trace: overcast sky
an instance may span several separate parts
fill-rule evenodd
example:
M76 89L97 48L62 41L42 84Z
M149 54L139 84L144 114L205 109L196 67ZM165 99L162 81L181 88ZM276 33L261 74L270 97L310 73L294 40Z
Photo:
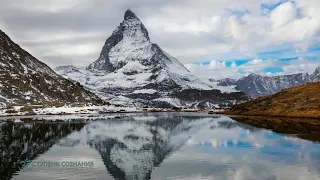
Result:
M123 19L124 12L129 8L137 15L147 28L152 42L156 43L161 47L184 64L193 72L202 78L238 77L251 73L256 73L266 75L287 74L299 72L312 72L320 63L320 0L298 0L292 1L280 0L0 0L0 28L10 36L13 40L40 60L53 67L70 64L78 66L86 66L97 59L105 41Z

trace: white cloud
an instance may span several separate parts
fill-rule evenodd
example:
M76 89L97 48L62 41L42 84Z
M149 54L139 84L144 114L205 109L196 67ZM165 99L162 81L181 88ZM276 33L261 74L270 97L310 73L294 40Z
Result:
M287 24L296 18L297 10L293 3L294 2L287 2L280 5L275 9L271 12L270 17L271 20L273 25L273 28L278 28Z
M11 1L2 1L0 9L0 21L1 27L16 42L40 59L53 66L68 64L87 65L97 58L106 39L119 24L122 20L124 11L130 7L143 22L148 30L152 41L183 63L197 75L205 78L222 76L237 77L242 75L237 71L242 70L246 73L262 73L263 68L272 66L282 67L286 73L299 72L300 65L281 62L274 60L262 60L258 53L269 51L280 51L284 49L291 48L299 54L308 53L308 48L320 43L320 0L204 0L200 1L190 0L166 0L162 1L140 0L133 1L125 0L112 1L108 0L95 0L91 1L79 0L31 0L27 1L19 0ZM234 61L230 67L226 67L226 62L241 58L254 60L237 67ZM274 9L261 9L261 3L272 5L279 3L283 3ZM294 63L305 63L303 70L309 71L311 65L317 64L306 60L306 62L298 61ZM204 62L212 59L216 60L207 65L191 63L196 62Z
M220 61L211 61L210 64L184 64L191 72L195 74L203 80L208 80L209 78L218 79L226 78L227 77L237 79L252 73L269 76L288 74L298 73L299 72L308 72L310 75L315 69L315 68L320 66L320 62L315 60L311 60L300 57L296 60L286 61L282 61L274 59L264 60L258 59L254 59L247 62L241 65L236 66L235 62L231 63L230 67L225 66L226 62L224 61L218 62ZM283 70L283 72L278 72L274 73L270 72L264 72L265 68L273 68L275 67L281 67ZM225 64L221 66L220 64Z
M226 66L226 62L224 61L220 61L212 60L211 62L210 60L209 67L210 69L214 69L225 68Z
M233 68L237 67L236 63L234 62L233 61L230 67Z
M193 11L187 8L175 11L180 11L183 16L175 17L170 16L171 19L164 26L162 34L169 34L173 33L177 36L186 33L190 36L205 36L213 40L208 44L204 44L197 42L203 51L196 55L204 54L207 55L210 49L211 54L224 53L226 57L230 53L239 52L247 55L254 56L259 52L268 51L269 49L278 50L288 45L298 52L307 52L309 46L318 42L315 40L320 30L320 15L313 6L320 6L320 1L310 1L307 3L302 0L284 2L274 9L266 13L260 6L262 2L267 3L277 3L280 1L257 1L246 9L249 13L244 13L243 17L233 13L225 13L225 11L218 10L213 13L205 13L207 9L200 13L191 13L195 16L190 17L186 11ZM226 0L235 8L230 10L243 12L245 9L240 9L234 6L245 7L244 3L248 3L250 1L243 1L239 2ZM180 57L185 57L196 51L191 51L185 52L175 52ZM222 9L230 9L230 5L223 4ZM212 2L215 7L223 3ZM157 24L156 31L159 31L159 24ZM224 52L220 51L223 45Z
M47 1L39 0L24 1L18 0L10 0L11 5L15 7L20 8L22 7L27 9L30 11L41 11L45 12L56 13L64 10L68 10L79 4L84 2L84 0L45 0Z
M246 64L255 65L260 64L264 62L262 59L255 59L250 61Z
M302 58L298 58L297 60L293 60L282 66L282 68L284 71L285 72L281 74L291 74L299 72L306 72L310 74L313 73L316 68L319 67L320 63L319 61L312 61Z
M164 25L164 30L167 32L184 32L193 34L197 35L202 32L210 33L211 32L218 32L222 25L222 21L221 16L214 16L210 18L203 18L198 21L196 20L191 20L189 21L185 24L169 23L171 24Z

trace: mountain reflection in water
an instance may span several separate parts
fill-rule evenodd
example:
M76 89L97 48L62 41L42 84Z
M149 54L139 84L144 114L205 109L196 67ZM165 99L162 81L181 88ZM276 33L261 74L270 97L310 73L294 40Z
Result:
M6 153L0 153L1 159L0 179L10 179L14 174L13 179L115 179L119 180L178 179L292 179L320 179L320 144L258 128L235 121L225 116L214 116L192 113L156 113L152 114L138 114L120 119L110 119L72 124L63 122L53 123L36 122L32 123L0 123L1 132L0 151ZM72 160L77 159L94 161L94 169L80 171L68 169L57 172L49 169L30 172L19 172L19 162L24 159L45 160Z
M7 123L0 123L0 179L10 179L15 172L21 168L21 161L28 160L33 160L39 155L43 154L48 150L60 139L66 136L75 131L79 131L83 128L84 124L80 123L41 123L37 122L31 123L17 123L9 122Z

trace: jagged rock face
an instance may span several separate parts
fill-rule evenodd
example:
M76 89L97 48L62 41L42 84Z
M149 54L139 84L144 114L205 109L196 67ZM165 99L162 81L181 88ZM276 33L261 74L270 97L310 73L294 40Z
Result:
M320 80L320 67L318 67L310 77L311 82L319 82Z
M89 65L88 69L93 70L103 70L107 72L112 72L117 69L119 69L129 62L127 61L143 60L142 63L151 58L147 56L151 54L147 52L151 50L152 45L148 36L148 32L142 23L136 15L131 11L127 10L124 17L124 21L115 29L111 36L107 39L103 48L97 61ZM142 59L143 54L131 53L135 51L141 51L147 55ZM124 53L126 54L119 54Z
M212 86L201 81L190 73L178 60L168 54L157 45L151 42L146 28L137 16L132 11L127 10L124 16L124 20L114 31L111 36L107 39L97 60L85 68L77 68L69 66L56 68L56 72L68 78L75 80L93 91L101 97L113 103L121 101L128 105L140 106L161 107L179 106L186 105L186 101L183 102L176 98L176 93L188 89L209 90L213 89Z
M278 76L271 76L273 77L266 76L262 76L255 74L250 74L249 76L239 79L236 84L238 89L243 92L244 92L251 97L254 98L271 94L281 91L283 89L291 87L305 84L309 82L310 76L306 73L301 73L297 74Z
M57 74L48 66L38 60L11 40L5 33L0 30L0 104L29 103L38 103L58 101L63 102L67 101L70 102L101 102L101 100L94 94L86 90L79 84L75 84Z

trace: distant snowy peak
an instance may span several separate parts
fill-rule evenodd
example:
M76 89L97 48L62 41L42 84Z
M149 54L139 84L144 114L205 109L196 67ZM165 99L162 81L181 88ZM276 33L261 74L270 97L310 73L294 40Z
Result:
M237 80L235 79L227 78L222 79L217 81L218 82L218 86L231 86L236 85Z
M234 87L238 90L246 93L249 97L255 98L275 93L287 88L291 87L305 84L309 82L316 82L320 81L320 67L318 67L313 74L309 75L308 73L300 73L287 75L273 76L263 76L253 73L238 80L227 79L229 78L219 80L215 80L215 82L218 82L217 86Z
M60 75L67 75L69 73L80 72L80 68L77 67L73 65L67 65L65 66L60 66L56 68L55 69L56 72L59 72Z
M319 67L315 69L314 73L310 76L310 80L313 82L319 82L320 80L320 67Z

